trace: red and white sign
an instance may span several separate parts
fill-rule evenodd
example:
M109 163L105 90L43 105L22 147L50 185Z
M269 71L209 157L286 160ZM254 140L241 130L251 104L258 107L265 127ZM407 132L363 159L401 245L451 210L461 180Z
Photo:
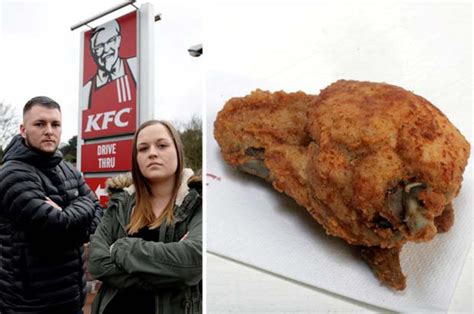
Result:
M120 134L132 134L135 132L136 122L136 111L134 107L127 107L109 111L90 109L92 110L84 110L83 114L82 129L82 136L86 139L110 136Z
M90 188L96 194L97 198L101 204L104 208L106 207L109 199L108 194L106 190L106 180L110 177L103 177L87 178L86 176L85 180L87 184Z
M135 132L139 124L153 118L154 98L154 19L153 4L145 3L137 10L98 26L81 34L81 68L79 80L81 84L79 114L82 120L79 127L77 154L78 167L84 174L86 182L97 195L103 205L107 203L106 180L113 174L131 171L132 145L131 135ZM102 173L100 178L96 177L98 173Z
M81 97L82 107L82 139L89 139L127 134L132 134L137 128L137 82L138 76L137 41L137 11L112 20L84 33L83 85Z
M106 172L131 171L132 142L134 142L130 139L128 140L115 141L89 144L83 144L81 148L82 152L81 153L83 158L82 165L82 171L87 173Z

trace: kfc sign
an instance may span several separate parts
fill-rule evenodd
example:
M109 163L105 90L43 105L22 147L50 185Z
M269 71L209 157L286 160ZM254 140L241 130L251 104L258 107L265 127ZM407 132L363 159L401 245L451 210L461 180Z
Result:
M104 206L107 202L106 179L131 170L132 146L133 136L139 124L154 118L154 30L155 16L152 3L144 3L137 10L114 19L81 33L80 42L80 55L81 70L79 74L80 87L80 102L78 114L80 118L77 146L77 167L84 175L86 182L96 194Z
M136 124L136 109L129 107L128 107L117 110L105 111L89 110L85 110L83 113L82 128L82 138L86 139L111 136L119 134L132 134L135 132Z
M122 120L122 114L126 113L130 114L132 108L125 108L117 112L115 111L110 111L108 112L88 115L86 125L85 132L105 130L109 128L109 122L113 122L116 127L128 127L129 123L128 119ZM100 119L102 119L102 123L99 123Z
M81 135L84 140L96 138L114 136L134 133L137 126L137 76L138 72L137 49L137 11L110 21L84 33L83 70L81 100L82 110L82 130Z
M107 172L130 171L131 165L132 139L119 141L106 142L91 144L85 144L81 146L83 159L82 166L82 171L90 173L103 172Z

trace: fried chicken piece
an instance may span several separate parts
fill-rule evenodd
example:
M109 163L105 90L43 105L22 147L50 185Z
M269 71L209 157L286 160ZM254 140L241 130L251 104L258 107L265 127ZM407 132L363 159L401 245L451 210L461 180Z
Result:
M260 177L272 183L278 191L284 192L294 198L298 204L305 207L310 206L308 195L309 191L305 172L307 161L307 148L310 138L305 130L306 122L306 108L315 100L315 96L308 95L302 92L291 93L279 92L271 93L257 89L246 97L230 99L219 113L214 124L214 135L220 146L223 157L227 163L243 171Z
M438 233L443 233L449 231L449 230L452 226L454 222L454 211L452 205L453 204L448 204L441 215L436 217L435 219L435 223Z
M328 233L341 237L353 244L391 248L406 240L418 242L431 240L437 233L435 220L452 201L459 191L470 148L469 144L460 133L436 107L423 98L396 86L380 83L349 81L338 81L321 91L317 102L308 109L308 131L312 139L308 152L310 159L307 166L309 182L314 196L327 206L316 208L322 211L321 216L331 216L331 223L323 223Z
M400 262L400 257L401 246L390 248L371 247L359 246L359 252L361 256L368 264L375 273L379 280L396 290L404 290L406 286L406 279L401 269Z
M309 142L309 137L305 131L306 119L306 110L308 106L315 98L302 92L290 93L281 92L270 93L258 89L246 97L229 99L223 110L219 113L215 122L214 135L219 144L225 160L232 166L240 167L250 160L258 160L263 148L274 145L285 144L299 146L306 146ZM265 172L257 175L266 177ZM253 168L250 164L248 168Z
M289 94L283 92L271 93L258 90L243 98L233 98L227 102L215 121L214 135L221 148L224 159L231 165L271 182L274 188L287 194L303 207L325 228L327 233L344 239L351 244L367 246L361 253L381 281L395 289L404 289L405 278L401 271L398 254L406 241L428 241L437 233L437 228L448 228L450 203L459 190L470 147L466 140L441 112L424 99L400 88L386 84L350 81L338 81L322 91L318 97L310 96L301 92Z

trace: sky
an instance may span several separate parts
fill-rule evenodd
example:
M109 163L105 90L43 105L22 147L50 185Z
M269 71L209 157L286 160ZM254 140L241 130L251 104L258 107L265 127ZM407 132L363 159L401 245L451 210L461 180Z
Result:
M81 33L88 30L87 25L71 32L71 26L123 2L115 0L103 0L99 1L87 0L62 1L48 0L0 0L0 101L14 106L20 117L22 108L28 99L38 95L46 95L57 101L62 106L63 122L62 142L66 141L78 133L79 73L80 50L79 46ZM189 55L187 50L190 46L203 43L201 9L192 1L136 1L136 6L146 3L153 3L155 14L161 14L162 20L154 23L155 61L154 69L155 89L155 118L185 122L190 120L193 116L202 117L202 92L204 55L196 58ZM132 11L133 7L129 6L89 24L93 27Z

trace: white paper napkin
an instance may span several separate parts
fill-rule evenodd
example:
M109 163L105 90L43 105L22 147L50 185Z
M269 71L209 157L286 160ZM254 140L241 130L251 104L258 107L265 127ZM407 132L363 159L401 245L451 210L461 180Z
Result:
M395 292L381 285L364 261L357 256L355 250L343 241L326 235L322 227L302 208L296 205L290 198L275 191L267 184L257 179L230 169L217 160L219 157L215 150L208 150L208 171L220 179L208 178L207 195L207 250L306 284L317 287L361 301L396 311L442 311L447 310L471 241L472 213L466 193L472 185L472 175L465 179L462 192L455 202L456 218L455 224L448 233L439 235L431 242L420 244L409 244L404 247L401 256L402 268L407 277L407 288L402 292Z

